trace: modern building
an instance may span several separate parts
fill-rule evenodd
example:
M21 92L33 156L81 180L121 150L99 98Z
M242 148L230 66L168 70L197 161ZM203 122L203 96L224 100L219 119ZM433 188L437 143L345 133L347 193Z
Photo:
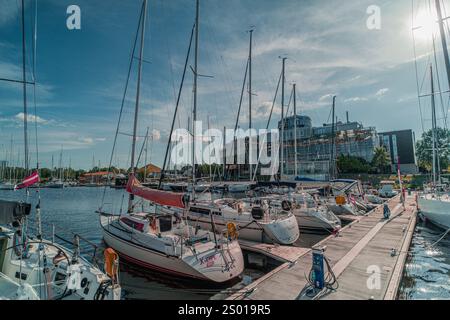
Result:
M284 119L284 140L283 144L284 154L283 159L284 169L281 175L288 178L297 177L308 178L320 180L326 180L330 178L330 170L332 162L333 130L333 124L325 124L321 127L313 127L311 118L304 116L293 116L288 118ZM346 122L337 122L334 127L335 131L335 150L334 154L336 158L340 155L349 155L362 158L369 162L372 161L375 147L379 146L379 139L375 128L371 127L364 127L361 123L348 121ZM297 150L295 150L295 121L297 121ZM295 172L295 157L297 157L297 172ZM282 130L281 121L279 123L280 135Z
M386 149L390 155L391 160L392 172L397 172L398 162L400 162L400 169L402 173L407 174L417 174L419 171L416 158L415 151L415 138L414 134L412 130L403 130L401 131L394 131L390 132L380 133L379 134L380 145L386 148Z

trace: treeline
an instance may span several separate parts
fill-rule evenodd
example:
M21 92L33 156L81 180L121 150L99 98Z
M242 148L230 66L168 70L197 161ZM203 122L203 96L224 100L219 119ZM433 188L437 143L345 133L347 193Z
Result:
M337 164L338 172L342 174L386 174L391 173L391 160L389 155L385 148L379 147L374 150L374 155L373 160L369 162L362 158L348 155L341 155L338 157Z
M48 180L52 178L62 178L66 180L77 180L83 175L87 173L104 172L108 172L110 168L102 168L94 167L93 169L89 170L76 169L68 168L61 169L57 168L52 169L48 168L40 168L39 171L40 178L43 180ZM35 168L31 169L27 174L25 168L19 167L2 167L0 170L0 181L3 180L7 181L10 180L18 180L22 179L28 175L32 171L36 170ZM110 171L116 174L126 174L128 170L113 167Z

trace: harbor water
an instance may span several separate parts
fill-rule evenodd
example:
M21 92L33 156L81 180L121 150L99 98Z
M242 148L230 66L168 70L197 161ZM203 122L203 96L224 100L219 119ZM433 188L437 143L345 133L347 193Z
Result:
M436 227L431 224L419 220L413 238L399 291L398 299L405 300L426 300L433 299L437 300L450 299L450 237L449 235L437 243L444 233L442 229Z
M43 189L39 192L41 199L41 212L45 237L50 240L52 236L52 225L55 225L57 237L56 241L71 248L70 244L64 241L72 241L74 232L88 241L80 241L82 254L90 260L94 255L101 266L104 246L102 239L102 232L96 211L100 206L104 197L105 209L109 205L115 213L119 213L126 204L127 196L125 191L106 188L90 188L77 187L62 189ZM407 300L422 299L450 299L450 235L433 247L429 248L442 236L443 231L424 222L419 222L415 232L399 292L399 299ZM121 272L120 276L124 299L208 299L231 286L221 288L216 285L194 282L187 282L157 273L146 271L121 260ZM302 233L301 240L295 245L309 247L321 240L328 235L314 235ZM25 200L24 191L0 191L0 198L6 200ZM245 274L248 278L255 279L271 270L255 270L247 268ZM30 189L30 202L36 205L38 198L37 189ZM29 222L29 229L34 230L34 213Z

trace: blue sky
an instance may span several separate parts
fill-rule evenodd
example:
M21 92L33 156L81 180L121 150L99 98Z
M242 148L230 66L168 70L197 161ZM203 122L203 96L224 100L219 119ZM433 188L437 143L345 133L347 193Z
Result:
M276 1L254 0L202 0L201 5L200 52L200 72L214 77L199 79L199 117L205 120L209 115L212 128L234 127L248 50L248 27L255 25L253 68L254 116L257 127L265 127L281 67L280 55L287 55L287 100L292 82L297 83L300 112L312 117L314 125L320 125L329 119L332 95L337 94L337 116L344 121L346 111L350 111L350 119L375 127L381 132L399 129L413 129L419 137L423 129L418 105L411 26L412 8L410 0L383 1L379 0L348 1L344 0L282 0ZM64 165L79 168L90 168L95 155L95 162L105 166L109 159L130 57L142 1L96 0L38 0L37 95L38 134L42 166L50 166L53 154L56 164L62 147ZM154 136L149 160L160 165L162 161L195 12L195 0L150 0L144 58L152 63L144 63L142 102L139 131L144 136L147 126ZM21 78L21 57L20 0L0 0L0 77ZM12 135L16 162L22 147L22 89L17 84L0 83L0 158L4 158ZM185 128L192 105L192 74L188 73L177 126ZM120 132L131 133L131 119L134 106L136 70L135 66L125 108L125 117ZM420 80L424 77L427 59L431 58L429 44L424 37L418 37L416 45ZM113 163L126 168L129 164L130 138L120 134L118 150ZM81 30L69 31L66 27L66 7L76 3L81 9ZM366 27L367 9L372 4L381 8L381 30L370 30ZM27 32L30 37L34 1L27 0ZM415 12L423 10L427 2L416 0L414 4ZM422 105L425 128L429 126L427 119L427 100ZM441 67L441 85L445 91L447 86ZM246 106L240 125L247 126ZM274 118L279 120L280 110L278 101ZM30 112L34 113L31 93L29 99ZM425 81L422 91L430 90ZM35 150L32 146L32 156L35 163ZM29 50L28 63L32 59ZM26 43L31 44L31 36Z

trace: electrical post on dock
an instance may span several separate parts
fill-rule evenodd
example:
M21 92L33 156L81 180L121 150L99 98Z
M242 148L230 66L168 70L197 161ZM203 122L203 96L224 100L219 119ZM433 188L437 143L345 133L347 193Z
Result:
M312 255L313 253L313 270L314 288L318 291L324 290L325 284L324 259L324 255L326 248L327 247L315 247L317 248L313 248Z

